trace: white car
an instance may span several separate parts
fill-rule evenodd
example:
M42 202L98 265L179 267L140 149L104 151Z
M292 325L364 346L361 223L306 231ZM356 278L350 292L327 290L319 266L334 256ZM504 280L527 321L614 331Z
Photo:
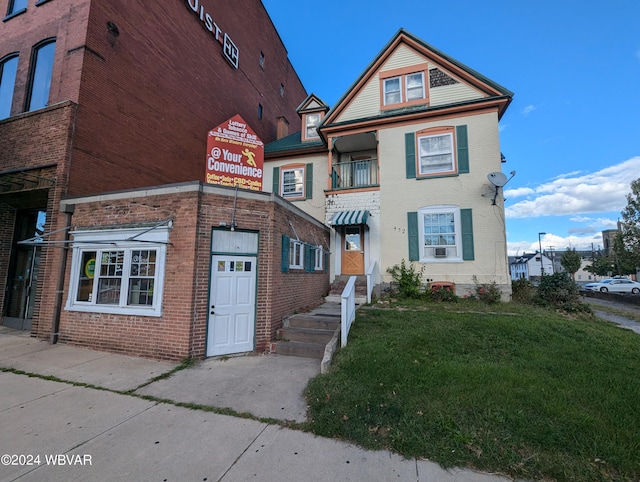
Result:
M624 278L615 278L611 279L606 279L596 283L590 283L584 286L586 290L606 292L629 293L636 294L640 294L640 283Z

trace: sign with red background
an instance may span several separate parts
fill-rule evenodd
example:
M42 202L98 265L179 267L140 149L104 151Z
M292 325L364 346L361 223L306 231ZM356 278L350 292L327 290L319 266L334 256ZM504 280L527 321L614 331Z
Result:
M206 171L205 181L208 183L231 187L237 186L244 189L260 191L262 187L264 156L264 144L243 119L240 115L236 115L208 132Z

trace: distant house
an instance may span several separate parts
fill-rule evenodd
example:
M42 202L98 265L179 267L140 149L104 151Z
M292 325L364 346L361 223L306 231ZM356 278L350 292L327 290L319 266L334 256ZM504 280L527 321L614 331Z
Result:
M511 280L527 279L525 280L539 279L543 273L546 274L553 274L554 270L553 264L550 258L539 252L533 253L524 253L520 256L514 257L510 264Z
M345 275L372 274L377 286L392 280L386 270L404 260L425 266L426 281L454 283L458 294L472 288L476 279L479 283L495 282L507 299L511 291L507 259L503 201L500 188L488 181L489 173L502 178L498 123L513 98L511 92L405 31L401 29L382 50L333 108L314 95L307 97L299 106L300 130L265 146L265 186L331 226L331 281Z

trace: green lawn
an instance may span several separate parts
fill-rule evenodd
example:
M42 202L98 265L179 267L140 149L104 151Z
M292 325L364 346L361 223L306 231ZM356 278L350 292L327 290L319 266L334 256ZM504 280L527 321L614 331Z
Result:
M640 480L640 336L589 316L570 318L545 309L514 304L486 305L464 302L408 306L383 309L365 307L359 311L349 337L349 345L337 353L330 372L311 381L307 394L310 410L308 428L317 434L349 440L365 447L390 449L408 457L427 458L448 467L461 466L493 471L529 480Z

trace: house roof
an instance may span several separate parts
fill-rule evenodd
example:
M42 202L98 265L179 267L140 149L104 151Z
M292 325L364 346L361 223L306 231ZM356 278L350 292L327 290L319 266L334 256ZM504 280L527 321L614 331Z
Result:
M513 93L504 87L444 53L405 30L401 28L372 61L353 84L340 99L336 105L327 113L319 129L321 133L323 128L331 125L359 89L363 85L374 75L378 68L395 49L399 44L404 43L415 49L438 64L442 64L469 83L488 94L488 98L467 102L465 104L475 104L482 101L502 99L504 104L499 108L499 116L501 117L513 97ZM404 114L404 112L391 111L383 115L390 117ZM441 109L446 106L439 106L435 109ZM424 110L429 111L425 106Z
M303 153L305 152L312 153L317 151L326 149L326 145L321 139L310 141L302 141L301 135L301 131L299 131L290 135L277 140L265 145L264 151L265 157L269 157L270 154L274 154L286 152L289 153Z

